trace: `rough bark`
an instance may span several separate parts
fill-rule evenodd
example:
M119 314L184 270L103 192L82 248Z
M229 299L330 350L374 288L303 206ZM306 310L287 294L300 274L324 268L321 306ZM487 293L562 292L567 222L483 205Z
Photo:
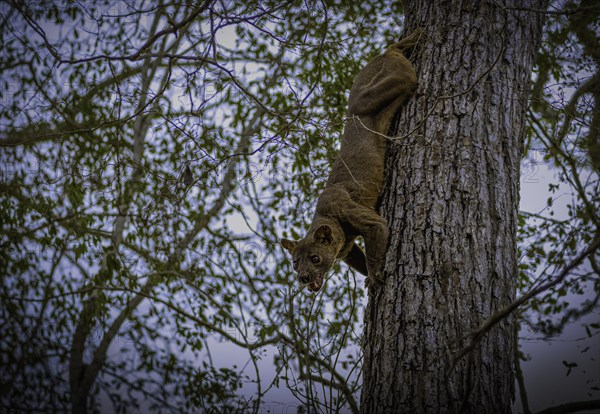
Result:
M419 84L417 92L401 111L395 140L388 145L385 184L381 200L383 216L387 219L390 233L385 269L385 287L371 290L365 316L363 384L361 406L362 413L510 413L514 393L513 351L515 334L510 317L492 329L474 351L453 366L456 354L468 341L470 334L490 315L514 300L517 274L516 234L519 191L519 168L531 71L542 28L543 13L509 9L513 6L545 9L545 0L492 2L455 0L451 1L414 2L406 5L408 32L419 26L426 28L427 36L409 58L416 68Z

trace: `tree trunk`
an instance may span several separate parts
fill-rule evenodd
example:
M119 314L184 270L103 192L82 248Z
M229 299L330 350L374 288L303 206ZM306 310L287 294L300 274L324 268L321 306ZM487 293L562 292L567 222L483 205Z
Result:
M510 413L514 396L513 355L513 322L507 319L492 329L475 349L453 367L456 354L466 345L471 334L490 315L514 300L517 276L516 231L519 194L519 169L522 152L525 115L532 67L542 30L543 13L511 9L526 4L532 9L545 9L545 0L465 1L418 1L406 6L408 33L418 26L426 28L426 36L409 58L414 64L419 81L418 90L401 111L395 143L388 145L385 187L381 199L383 216L388 220L390 235L385 267L385 287L371 290L365 316L364 363L361 409L362 413Z

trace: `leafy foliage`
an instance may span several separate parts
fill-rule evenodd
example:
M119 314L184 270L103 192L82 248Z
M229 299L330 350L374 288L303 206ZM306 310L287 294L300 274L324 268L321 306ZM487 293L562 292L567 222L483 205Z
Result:
M526 257L521 266L521 289L525 290L551 276L567 264L583 246L589 245L599 235L600 187L599 175L600 167L597 156L600 129L596 125L600 112L597 96L599 89L595 84L600 77L600 44L596 35L600 29L598 9L592 7L591 12L586 12L595 2L582 1L563 4L564 10L585 10L580 12L549 15L543 47L539 52L529 119L527 140L529 153L535 152L554 167L556 182L549 185L549 196L544 211L523 213L520 222L520 238L524 243L522 254ZM587 266L565 282L531 302L532 315L539 322L527 321L547 335L554 335L561 332L565 324L593 310L600 294L600 284L597 254L591 254ZM567 300L591 291L596 293L577 307L570 308ZM555 218L556 203L565 204L566 216ZM560 323L553 323L547 315L561 315Z
M393 41L400 34L392 24L399 14L383 3L369 5L370 12L351 2L202 2L195 6L173 3L133 4L97 1L93 4L10 3L1 7L2 77L6 93L2 105L2 308L2 405L25 410L65 409L84 403L99 411L109 402L119 413L134 407L182 412L215 407L224 412L257 410L267 389L284 378L293 392L309 396L320 382L341 384L319 402L342 406L357 388L355 375L346 383L345 373L358 372L358 313L362 291L352 276L332 278L326 290L314 300L289 282L289 263L277 246L280 235L293 237L301 233L334 153L343 124L347 92L354 74L369 55L377 53L384 38ZM219 365L211 356L220 344L221 340L248 352L247 366ZM279 347L271 380L262 379L259 365L267 350L272 353Z
M359 390L362 284L349 269L339 268L316 297L303 292L290 279L291 265L277 244L280 237L297 238L305 229L339 143L352 78L365 61L401 35L400 10L386 2L334 2L290 1L125 3L98 0L91 2L11 2L0 5L2 60L0 220L1 229L0 358L1 406L23 410L62 411L86 403L95 412L106 408L123 413L134 407L156 411L258 411L269 389L286 386L302 403L318 411L352 409ZM575 89L598 75L597 40L574 29L576 15L552 17L536 73L537 83L531 108L528 149L541 148L558 172L556 191L569 191L573 200L567 221L524 213L521 224L525 255L533 258L522 267L521 288L525 290L551 273L541 269L561 266L598 232L598 174L591 166L599 97L583 91L573 109L555 99L556 83ZM593 270L575 277L532 303L529 321L549 333L559 329L548 316L559 314L571 320L587 310L570 308L559 299L581 291L591 282L600 293L597 263L590 258ZM214 357L223 348L232 353L247 352L247 364L239 365ZM576 26L597 30L592 19ZM274 369L264 369L266 359L273 359ZM591 336L596 334L599 326L589 326ZM557 133L568 124L564 137Z
M554 278L563 269L583 250L600 237L600 157L600 44L598 40L600 29L600 11L595 1L577 1L558 2L550 8L559 12L548 15L543 44L538 54L527 129L526 148L529 160L536 159L548 165L554 174L554 181L549 184L547 206L540 211L521 212L519 223L519 237L522 259L520 265L520 291L526 292ZM600 325L593 322L600 297L600 268L598 264L598 250L594 249L587 257L585 264L572 270L567 278L530 301L521 309L522 327L536 336L547 339L561 335L569 324L576 322L582 324L588 338L598 336ZM597 378L588 379L589 396L597 395ZM568 375L577 364L563 361ZM593 356L589 355L588 364L597 364Z

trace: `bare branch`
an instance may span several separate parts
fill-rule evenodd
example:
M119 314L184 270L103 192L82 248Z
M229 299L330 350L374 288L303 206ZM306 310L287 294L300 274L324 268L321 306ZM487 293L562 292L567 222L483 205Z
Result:
M182 238L177 247L175 253L176 257L180 256L184 250L202 229L206 228L209 222L223 207L227 198L235 188L235 183L236 167L241 157L246 154L250 145L250 138L259 131L261 127L260 120L267 111L266 107L262 106L257 109L252 117L246 121L237 147L228 162L228 165L225 173L221 190L217 199L207 213L198 219L191 230ZM284 54L284 48L282 48L276 60L276 69L265 85L265 90L267 90L278 82L280 76L283 71L282 65L283 65L282 59Z
M117 317L105 335L99 347L95 350L92 364L86 365L83 361L86 341L91 331L93 321L97 313L97 305L98 297L93 294L84 303L80 318L77 322L71 345L70 368L70 375L71 391L74 396L73 401L73 410L76 411L85 406L89 390L95 381L98 373L103 365L109 345L117 334L122 324L143 299L136 297L130 301ZM108 267L109 254L117 253L123 237L124 227L130 205L120 202L118 206L119 214L114 223L111 238L113 247L112 251L104 256L98 276L99 285L112 276L112 270ZM144 142L150 124L144 121L144 117L137 117L134 127L133 160L135 164L135 171L125 184L124 191L128 191L128 187L139 180L142 173L141 162L143 156ZM146 102L151 82L155 73L157 62L152 62L147 58L142 73L142 95L138 104L138 113L151 104L156 111L158 103L157 97L163 94L170 80L170 73L163 79L159 94ZM154 31L159 18L156 14L153 26ZM162 42L162 48L166 48L166 42Z
M454 359L453 367L457 362L474 349L488 331L526 302L533 297L553 287L562 282L569 273L583 262L585 258L593 254L600 246L600 236L597 236L591 244L578 256L567 265L558 276L547 282L542 284L528 292L490 317L472 334L472 338L469 344L458 353Z
M336 380L336 388L340 389L346 397L354 413L358 413L359 412L357 403L354 400L352 393L349 388L348 388L344 377L338 372L327 362L308 350L300 341L294 341L290 338L284 335L280 335L281 340L294 348L298 354L303 355L329 371ZM355 407L357 411L354 411ZM332 385L333 381L331 381Z
M345 384L340 384L335 382L313 374L307 374L305 375L301 375L300 378L302 380L306 379L307 380L318 382L327 386L333 388L340 390L344 395L349 404L353 414L357 414L360 412L356 402L351 392Z
M45 32L41 26L31 18L28 12L24 10L20 5L13 1L8 2L12 7L20 12L28 24L42 39L46 47L50 53L56 60L60 64L66 63L71 64L76 64L89 62L97 60L120 61L133 61L146 58L143 54L148 49L159 39L169 34L177 34L180 29L194 21L203 11L207 9L212 0L207 0L191 12L187 17L176 23L171 23L171 27L157 32L153 35L134 53L124 56L120 56L104 54L89 57L81 59L66 59L62 58L56 49L49 41Z
M580 97L587 93L591 93L600 88L600 72L596 72L593 76L589 78L578 87L567 104L564 109L565 116L562 127L559 132L557 138L558 142L562 142L567 134L572 121L576 113L576 107Z

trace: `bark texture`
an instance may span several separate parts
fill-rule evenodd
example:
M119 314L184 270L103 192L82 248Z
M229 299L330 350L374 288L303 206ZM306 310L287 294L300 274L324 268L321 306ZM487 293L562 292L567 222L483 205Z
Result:
M426 28L426 35L410 58L416 68L419 88L398 117L397 140L388 145L385 184L381 200L383 217L387 218L390 234L385 269L386 282L383 288L371 290L365 316L364 359L361 411L365 413L510 413L514 394L513 351L515 333L510 319L491 329L476 349L452 367L456 353L465 346L472 332L490 315L514 300L517 274L516 234L519 191L519 169L531 72L542 29L543 14L509 8L545 9L544 0L455 1L423 1L406 4L407 34L417 27Z

